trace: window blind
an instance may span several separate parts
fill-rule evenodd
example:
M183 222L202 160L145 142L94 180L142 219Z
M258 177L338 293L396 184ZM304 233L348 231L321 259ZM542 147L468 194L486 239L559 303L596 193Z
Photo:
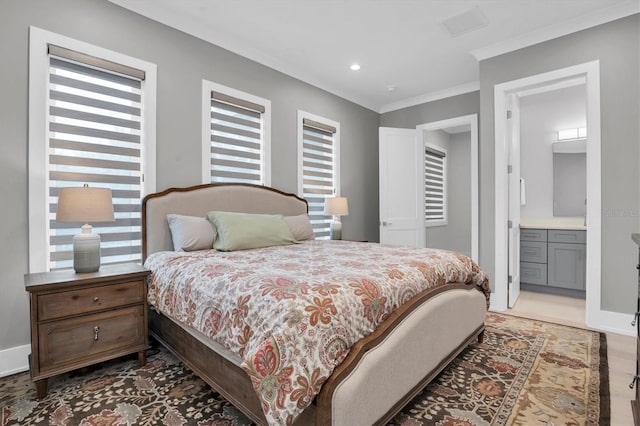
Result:
M80 231L81 223L59 223L55 221L59 189L67 186L78 187L86 183L90 186L112 188L115 222L92 223L95 232L101 235L102 264L141 261L141 198L143 191L141 132L142 84L141 79L145 74L138 71L135 77L123 73L131 70L127 67L113 67L113 63L49 45L48 186L49 269L71 268L73 261L72 237Z
M265 107L261 105L213 91L211 99L211 134L210 157L211 182L238 182L256 184L264 184L263 155L263 130L262 115L265 111Z
M308 201L310 221L314 230L315 239L329 239L331 217L323 214L325 199L334 196L336 187L335 172L335 151L334 136L337 128L304 118L303 123L303 168L302 172L303 184L303 197Z
M446 219L446 204L445 200L446 180L446 153L427 147L425 149L425 221L437 221Z

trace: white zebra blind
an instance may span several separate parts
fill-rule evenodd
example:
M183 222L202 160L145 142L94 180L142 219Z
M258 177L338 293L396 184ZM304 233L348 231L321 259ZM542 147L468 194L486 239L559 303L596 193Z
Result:
M336 128L319 122L304 118L303 123L302 152L302 177L303 181L302 190L302 196L308 201L309 209L309 216L314 232L315 239L325 239L330 237L330 224L332 217L323 214L325 199L336 194L336 153L335 138Z
M55 221L59 189L63 187L79 187L86 183L90 186L111 188L113 197L115 222L92 223L95 232L101 235L102 264L141 261L141 199L143 192L141 116L142 104L142 83L144 72L55 46L49 44L48 139L48 189L49 269L58 269L71 267L73 263L72 237L80 231L81 223L60 223Z
M427 223L446 220L446 153L429 147L425 147L425 219Z
M264 106L212 90L211 94L210 153L210 182L238 182L254 184L265 184L263 122Z

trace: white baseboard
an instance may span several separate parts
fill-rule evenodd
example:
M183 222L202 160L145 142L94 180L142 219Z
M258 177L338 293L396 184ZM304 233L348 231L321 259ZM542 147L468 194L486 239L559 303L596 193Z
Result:
M630 324L633 320L633 315L601 310L596 312L593 318L587 318L587 326L598 330L631 336L636 336L636 328Z
M0 350L0 377L3 377L29 370L28 357L31 351L31 345L24 345L11 348Z

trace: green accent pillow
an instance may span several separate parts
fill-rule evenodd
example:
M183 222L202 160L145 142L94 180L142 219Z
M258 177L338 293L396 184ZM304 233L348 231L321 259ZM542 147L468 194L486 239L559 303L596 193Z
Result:
M216 211L212 211L207 214L207 218L215 227L217 231L217 236L213 246L216 250L225 251L231 251L266 247L273 246L295 244L296 241L282 215L253 214Z

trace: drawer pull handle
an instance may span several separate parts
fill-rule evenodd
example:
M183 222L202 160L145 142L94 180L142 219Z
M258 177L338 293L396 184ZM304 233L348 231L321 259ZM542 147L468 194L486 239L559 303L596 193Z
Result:
M636 265L636 269L639 270L640 270L640 263Z
M640 375L635 375L632 380L632 381L629 386L630 389L633 389L637 381L640 380Z
M637 322L639 315L640 317L640 312L636 312L634 315L634 318L632 322L631 323L632 326L635 326Z
M99 333L100 329L98 326L94 326L93 330L94 332L94 341L97 341L99 337Z
M99 297L97 296L96 295L93 299L93 302L96 303L99 301Z

